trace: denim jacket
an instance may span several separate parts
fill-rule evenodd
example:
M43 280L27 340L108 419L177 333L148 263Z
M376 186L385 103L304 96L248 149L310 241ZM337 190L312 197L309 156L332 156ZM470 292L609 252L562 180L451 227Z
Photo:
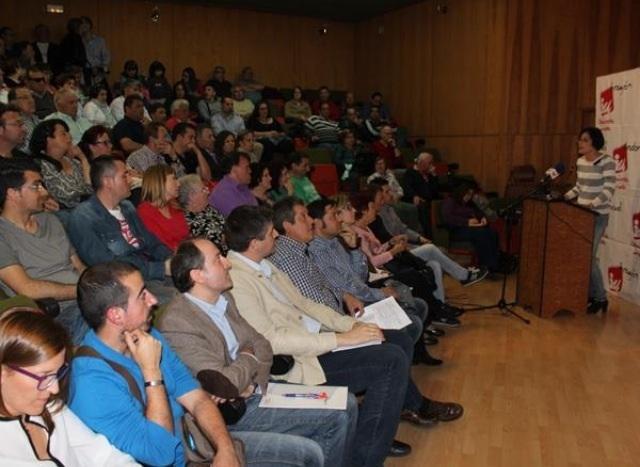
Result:
M146 280L163 280L165 275L164 261L171 256L171 251L146 229L140 220L133 205L127 200L121 202L120 207L123 214L130 227L132 233L139 241L140 247L136 248L128 243L122 235L119 222L112 216L95 195L78 205L72 212L68 224L68 234L82 261L89 265L116 260L130 262L139 269Z

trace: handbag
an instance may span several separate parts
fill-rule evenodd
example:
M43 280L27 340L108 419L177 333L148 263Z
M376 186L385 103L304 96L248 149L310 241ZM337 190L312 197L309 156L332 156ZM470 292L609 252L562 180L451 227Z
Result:
M215 456L215 450L198 426L196 421L191 414L185 413L182 418L181 422L182 442L184 449L188 467L202 467L209 466L212 462ZM80 346L74 354L74 357L89 357L101 359L106 363L125 380L133 396L139 401L143 408L145 407L144 401L139 387L130 372L123 366L115 362L105 358L94 349L88 346ZM246 466L246 462L244 454L244 444L239 440L232 438L235 451L241 466Z

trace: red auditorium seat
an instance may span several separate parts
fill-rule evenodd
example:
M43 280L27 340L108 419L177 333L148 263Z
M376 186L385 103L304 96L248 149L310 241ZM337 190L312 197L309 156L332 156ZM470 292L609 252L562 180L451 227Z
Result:
M318 192L322 195L328 197L338 194L339 190L339 181L337 171L334 164L314 164L310 177L310 179L315 186Z

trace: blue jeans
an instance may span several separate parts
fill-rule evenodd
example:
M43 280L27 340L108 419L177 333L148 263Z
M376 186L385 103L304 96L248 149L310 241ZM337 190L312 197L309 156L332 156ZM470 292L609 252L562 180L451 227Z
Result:
M325 465L322 450L316 442L309 439L298 436L276 433L254 432L234 432L232 436L244 442L247 466L256 467L321 467Z
M60 313L55 319L59 324L63 326L69 335L74 345L80 345L85 335L88 331L89 327L83 316L77 303L75 300L60 302Z
M600 242L606 230L608 224L609 214L597 216L595 222L592 252L592 260L590 276L589 293L590 297L599 301L603 301L607 299L607 294L605 289L597 255Z
M317 357L325 373L327 385L348 386L350 392L357 394L366 392L359 410L355 439L351 451L351 466L381 467L388 453L396 432L405 397L410 367L409 361L401 348L395 345L384 344L336 352L330 352ZM413 344L406 333L399 332L401 339L405 339L412 352Z
M411 320L413 322L405 328L403 330L411 339L415 344L422 337L424 329L424 323L427 318L428 312L428 306L421 298L413 298L411 302L398 301L399 304L403 309Z
M258 407L262 396L254 395L246 399L246 412L237 424L228 426L229 431L235 434L236 431L265 432L293 435L289 442L294 442L296 437L303 439L307 438L317 443L322 449L325 464L332 467L347 466L346 455L351 449L351 444L355 435L358 415L357 401L353 395L349 394L346 410L304 409L275 409Z

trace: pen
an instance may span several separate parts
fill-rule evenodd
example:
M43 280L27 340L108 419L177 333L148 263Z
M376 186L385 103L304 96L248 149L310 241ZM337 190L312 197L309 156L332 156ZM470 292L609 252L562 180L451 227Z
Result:
M316 399L325 400L329 398L328 393L326 392L321 392L319 393L287 393L283 394L284 397L291 398L301 398Z

